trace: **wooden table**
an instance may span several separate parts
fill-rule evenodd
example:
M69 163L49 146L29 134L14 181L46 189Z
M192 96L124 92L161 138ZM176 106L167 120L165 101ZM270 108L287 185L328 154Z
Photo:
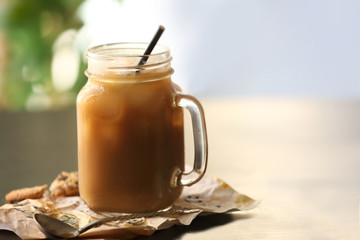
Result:
M208 128L209 144L209 164L207 174L220 177L240 192L262 201L259 207L249 212L199 217L189 226L178 226L157 232L152 237L138 237L138 239L272 239L280 240L329 239L360 239L360 100L328 100L257 98L225 98L221 99L200 99L205 109ZM59 112L30 114L22 113L15 117L9 113L0 113L0 192L2 197L11 188L29 186L50 182L60 170L76 170L76 149L75 114L74 109ZM21 125L25 118L29 126Z

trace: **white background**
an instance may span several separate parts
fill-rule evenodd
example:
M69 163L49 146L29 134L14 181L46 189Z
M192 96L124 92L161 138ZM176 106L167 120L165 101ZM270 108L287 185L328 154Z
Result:
M175 72L173 79L191 93L203 96L230 96L234 95L247 96L299 96L322 97L345 97L356 98L360 96L360 1L356 0L170 0L124 0L120 3L113 0L88 0L81 8L80 13L86 23L87 34L93 38L92 45L109 42L130 41L150 41L160 23L167 28L160 42L170 46L173 57L173 65Z

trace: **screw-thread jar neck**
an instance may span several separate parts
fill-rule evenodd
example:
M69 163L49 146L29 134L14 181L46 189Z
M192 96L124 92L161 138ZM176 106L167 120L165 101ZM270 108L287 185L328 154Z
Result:
M110 81L116 81L120 80L131 81L139 81L156 80L167 77L172 74L171 62L172 58L168 47L160 45L156 45L154 49L150 55L143 55L149 43L115 43L111 44L101 45L90 48L87 53L88 64L88 68L85 73L88 78L92 79ZM148 58L145 64L139 66L138 64L143 57L147 57Z

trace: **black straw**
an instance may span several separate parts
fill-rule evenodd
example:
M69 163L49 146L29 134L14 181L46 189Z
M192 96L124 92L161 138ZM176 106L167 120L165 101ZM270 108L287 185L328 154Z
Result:
M149 56L156 45L161 36L165 29L165 27L161 25L160 25L155 35L148 46L143 55L144 55L140 60L138 64L138 66L144 65L147 61L149 57ZM140 70L139 68L138 72Z

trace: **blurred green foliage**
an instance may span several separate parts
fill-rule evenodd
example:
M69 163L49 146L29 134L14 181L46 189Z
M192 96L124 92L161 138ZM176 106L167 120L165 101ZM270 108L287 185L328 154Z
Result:
M5 7L0 14L0 26L5 38L5 48L7 51L4 72L2 82L2 99L4 108L12 110L25 110L27 101L30 95L37 89L45 92L52 100L52 107L59 105L57 99L61 98L62 93L57 92L52 83L51 78L51 63L53 55L53 45L58 36L67 29L74 29L78 30L83 24L77 16L76 12L79 6L84 1L76 0L12 0L6 2ZM86 67L82 58L81 61L77 83L69 91L76 94L87 80L83 73Z

